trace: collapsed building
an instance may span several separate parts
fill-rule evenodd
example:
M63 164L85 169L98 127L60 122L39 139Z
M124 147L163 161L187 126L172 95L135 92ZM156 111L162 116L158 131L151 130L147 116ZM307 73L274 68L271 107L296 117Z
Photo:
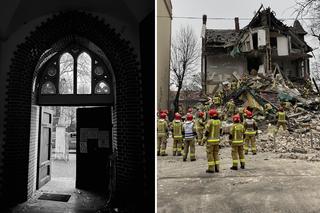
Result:
M239 26L239 19L235 17L235 29L206 29L206 23L207 19L206 15L203 16L201 70L203 94L211 96L215 94L225 82L230 82L234 80L238 80L245 75L251 76L270 77L272 81L276 74L279 74L286 84L291 86L298 84L303 85L306 80L310 78L309 58L313 56L309 54L313 49L305 42L304 37L307 33L303 28L298 20L295 21L292 27L287 26L275 17L275 14L270 8L264 9L262 5L248 25L241 29Z
M258 121L259 129L257 144L259 152L274 152L279 153L281 158L290 158L314 161L320 161L320 129L318 125L320 121L319 111L320 109L319 90L315 80L311 79L309 61L312 49L306 42L304 38L307 33L303 28L298 20L295 20L293 26L288 26L278 19L270 8L265 9L262 5L248 25L240 30L239 19L235 17L235 29L206 29L207 16L203 16L201 69L202 79L202 94L212 100L212 96L219 95L225 104L231 97L238 107L250 106L254 109L254 118ZM275 112L281 104L287 113L288 130L277 135ZM228 140L224 141L221 145L228 146ZM268 112L267 104L271 105L272 110ZM227 131L230 123L223 125ZM313 86L317 89L317 94L314 90Z

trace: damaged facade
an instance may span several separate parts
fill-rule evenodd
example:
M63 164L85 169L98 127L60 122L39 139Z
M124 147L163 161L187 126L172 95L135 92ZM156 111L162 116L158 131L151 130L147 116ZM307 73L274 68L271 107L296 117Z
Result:
M212 95L218 90L221 83L228 81L230 82L240 78L244 75L272 76L274 77L278 72L284 79L293 83L302 83L309 78L310 71L309 66L309 59L311 55L307 54L313 50L304 40L304 36L308 33L302 27L297 19L292 27L287 26L275 17L275 15L269 8L265 9L261 7L248 25L241 30L239 26L239 19L235 17L235 29L226 30L214 29L206 29L206 15L203 16L202 47L202 55L201 59L202 67L202 82L203 94Z

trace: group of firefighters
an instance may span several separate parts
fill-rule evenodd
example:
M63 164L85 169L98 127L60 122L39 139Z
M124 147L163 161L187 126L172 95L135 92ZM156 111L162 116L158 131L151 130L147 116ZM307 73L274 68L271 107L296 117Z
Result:
M219 100L215 99L211 107L203 110L199 110L195 113L196 117L194 117L192 108L188 108L188 113L183 117L179 112L175 113L173 121L169 122L167 110L160 110L158 115L157 126L157 130L158 144L157 148L158 156L167 156L166 149L170 131L172 132L173 144L173 156L183 156L183 161L186 161L189 153L191 162L196 160L195 151L195 146L196 140L199 146L206 145L207 158L208 168L205 172L210 173L219 172L220 158L219 160L220 139L223 134L222 121L232 117L233 123L228 133L231 145L232 165L231 170L238 170L238 166L240 161L240 168L245 169L245 155L248 154L250 146L253 155L257 155L256 140L258 127L253 115L253 108L249 107L237 109L232 99L226 104L223 111ZM283 107L279 107L277 114L277 127L282 126L285 131L286 129L286 115Z

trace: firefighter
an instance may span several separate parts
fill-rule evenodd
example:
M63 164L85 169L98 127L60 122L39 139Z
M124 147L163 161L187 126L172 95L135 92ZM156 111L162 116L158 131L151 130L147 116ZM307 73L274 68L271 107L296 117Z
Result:
M221 104L221 98L219 92L218 95L217 93L213 99L213 102L216 107L219 107Z
M191 161L195 161L196 160L195 155L195 139L194 137L196 133L195 127L192 114L187 114L187 120L183 125L183 133L185 141L183 159L183 161L186 161L188 155L189 149L190 147L190 159Z
M280 105L279 110L276 115L278 119L277 124L277 128L279 131L280 126L282 126L284 131L286 131L287 127L286 114L282 106L281 107Z
M226 109L227 113L226 113L229 118L231 116L234 115L236 108L235 103L234 105L234 100L232 99L231 98L229 102L227 102L226 107Z
M264 109L265 115L268 119L269 117L272 112L272 107L270 103L267 103L264 105Z
M232 140L232 155L233 163L231 168L229 169L236 170L238 169L238 159L240 159L241 168L244 169L245 167L245 159L243 149L243 145L244 139L243 141L244 131L244 127L240 122L240 116L241 115L237 114L233 116L233 121L234 123L231 128L230 136Z
M200 116L196 119L195 123L197 135L197 139L198 145L204 146L203 145L203 131L205 127L204 112L200 111L198 115Z
M166 151L167 140L168 134L168 125L166 120L166 115L165 113L161 113L160 116L160 118L157 123L157 134L158 142L157 153L158 157L159 155L163 156L167 156Z
M211 109L209 112L210 120L209 119L206 126L205 135L207 139L207 147L206 145L207 153L208 168L205 172L209 173L219 172L219 149L220 135L222 130L221 127L221 122L218 116L219 116L217 111L215 109Z
M256 155L256 140L257 126L256 122L253 118L252 119L253 115L251 111L247 111L246 113L246 117L247 117L244 122L244 126L245 142L244 148L245 154L248 154L249 148L250 144L253 155Z
M179 113L175 113L175 118L172 123L172 127L173 131L172 130L173 144L173 156L177 156L175 155L181 156L182 146L182 126L181 115Z

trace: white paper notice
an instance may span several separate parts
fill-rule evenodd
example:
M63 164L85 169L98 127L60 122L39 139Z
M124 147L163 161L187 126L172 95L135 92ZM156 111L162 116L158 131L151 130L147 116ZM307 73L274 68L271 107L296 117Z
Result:
M88 139L97 139L98 137L98 128L88 128Z
M86 128L80 128L80 142L86 142L88 137L88 129Z
M80 153L88 153L87 146L87 142L80 142Z
M98 144L99 148L109 148L109 131L99 131L98 134Z

